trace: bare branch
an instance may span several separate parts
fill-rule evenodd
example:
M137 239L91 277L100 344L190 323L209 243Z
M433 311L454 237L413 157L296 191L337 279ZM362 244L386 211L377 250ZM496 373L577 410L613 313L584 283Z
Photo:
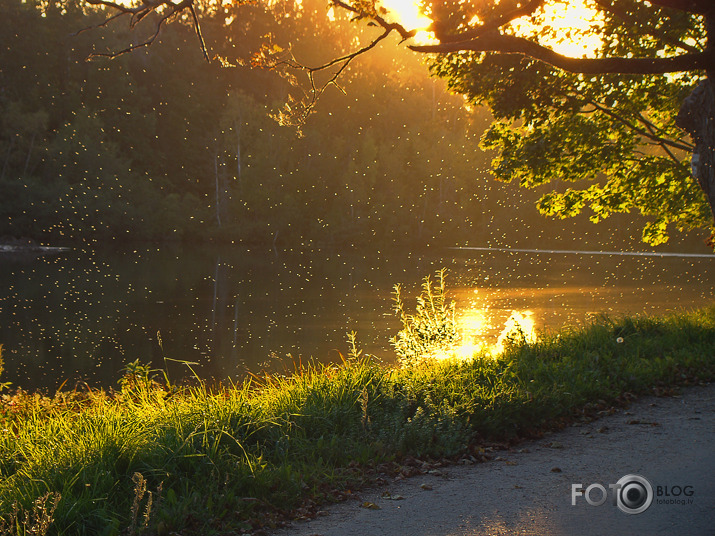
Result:
M86 0L88 4L98 6L103 6L116 11L121 15L128 14L132 16L131 26L133 26L149 13L153 11L158 7L167 2L153 3L144 3L134 7L119 4L110 0ZM117 14L109 19L116 18Z
M189 5L189 9L193 19L196 33L199 40L201 50L206 61L210 62L207 49L202 33L201 28L197 14L193 3Z
M111 0L84 0L91 5L106 7L117 12L98 25L88 27L76 32L78 34L89 29L103 27L113 20L124 15L131 15L130 27L132 28L153 12L159 14L160 9L165 8L166 12L160 15L155 31L148 39L141 43L129 46L117 52L101 53L94 53L89 57L103 57L114 58L137 49L149 46L158 38L161 28L169 19L187 9L191 14L202 52L206 60L210 61L206 45L201 30L198 17L194 7L194 0L182 0L176 4L170 0L145 0L142 4L132 7L125 5L119 4Z
M356 51L332 60L325 64L315 67L309 68L305 67L304 69L313 72L324 70L342 62L348 63L357 57L367 52L376 46L381 41L387 37L391 33L392 29L386 29L382 34L375 39L369 44Z
M127 14L123 12L119 12L108 18L102 22L95 25L89 26L81 29L71 35L75 37L86 31L104 27L108 25L112 21Z
M359 56L366 53L372 49L391 34L395 30L388 22L388 28L384 32L374 39L367 45L353 52L332 60L324 64L314 67L305 66L299 63L294 59L277 62L273 67L283 64L295 69L301 70L307 72L308 77L310 84L310 97L304 105L302 110L298 115L297 123L300 125L304 124L307 118L315 107L318 101L329 86L334 86L344 93L344 90L338 85L338 80L350 63ZM321 85L316 84L315 73L326 70L337 65L341 66L333 73L328 80Z
M336 58L314 67L303 65L291 55L290 59L286 59L270 64L269 68L274 68L284 64L293 69L307 72L310 87L301 103L301 108L298 112L288 107L289 122L298 126L303 125L328 87L333 86L344 92L338 81L352 61L371 50L392 33L397 31L403 42L417 34L414 30L409 31L402 24L387 21L376 9L367 10L355 6L344 0L331 0L332 5L354 14L356 19L364 18L373 21L373 25L377 25L383 28L383 32L368 44L352 52ZM336 68L325 82L321 84L316 83L316 73Z
M112 59L133 51L137 49L149 46L155 41L159 34L162 25L169 16L165 16L157 22L156 31L147 40L141 43L132 45L116 52L100 53L93 53L89 56L89 60L96 57L106 57Z

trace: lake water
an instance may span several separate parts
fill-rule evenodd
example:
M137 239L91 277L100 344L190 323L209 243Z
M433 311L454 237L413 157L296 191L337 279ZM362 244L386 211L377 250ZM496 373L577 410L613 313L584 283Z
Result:
M79 250L44 257L0 256L0 344L4 345L5 371L0 379L28 389L54 388L68 378L70 386L80 379L94 386L115 386L125 363L138 359L163 368L164 357L199 363L194 368L202 378L239 379L249 371L291 369L293 360L339 361L347 352L346 332L356 331L361 348L389 362L393 360L388 339L401 328L392 311L392 287L399 282L410 307L423 277L441 268L448 269L447 288L456 302L459 317L472 320L470 336L494 342L512 311L529 311L539 330L583 322L593 314L662 313L712 304L715 296L715 257L644 256L592 253L578 254L561 250L549 252L434 248L416 253L396 250L364 252L346 250L298 251L247 250L243 247L161 247L112 251ZM168 362L171 377L177 379L188 371L184 365ZM473 332L475 317L481 325L479 334Z

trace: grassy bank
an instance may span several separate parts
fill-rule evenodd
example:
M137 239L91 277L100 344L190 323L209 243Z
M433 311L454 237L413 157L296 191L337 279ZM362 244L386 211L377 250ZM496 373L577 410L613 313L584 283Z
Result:
M292 509L341 498L370 476L370 466L388 470L407 458L459 457L491 442L515 440L623 399L624 394L643 394L715 379L715 306L698 312L662 318L638 317L613 320L602 318L582 328L562 330L531 344L514 342L500 357L478 357L465 361L426 361L397 368L379 365L355 352L342 366L315 366L286 377L254 378L244 384L211 390L202 385L171 389L138 374L130 375L121 392L61 392L50 398L32 395L5 396L0 411L0 499L5 533L28 533L33 524L49 534L212 534L249 532Z

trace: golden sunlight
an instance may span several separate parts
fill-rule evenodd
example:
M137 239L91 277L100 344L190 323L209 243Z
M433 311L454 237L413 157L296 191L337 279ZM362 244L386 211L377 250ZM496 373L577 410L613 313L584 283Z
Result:
M393 20L398 22L408 30L417 30L416 35L412 38L416 43L423 44L430 44L439 42L435 38L433 33L426 30L431 24L432 20L422 13L418 1L414 0L380 0L379 4L387 10Z
M468 310L457 319L460 342L450 349L435 353L434 359L449 359L468 360L479 354L496 357L504 351L509 344L532 344L538 341L538 337L532 312L527 310L523 311L512 311L495 343L491 344L485 339L485 333L492 330L487 315L488 309L473 308Z
M597 31L603 24L603 18L591 0L547 0L544 6L536 12L536 17L526 16L515 20L508 27L515 35L531 38L538 36L539 43L559 53L571 57L593 57L602 43ZM417 35L413 38L415 42L422 44L438 43L433 33L426 30L433 21L423 14L417 0L380 0L380 5L386 9L394 20L399 21L407 30L417 30ZM469 26L477 26L483 23L476 14L469 22Z
M542 9L538 10L535 17L527 16L513 21L510 26L516 35L526 37L534 37L539 32L539 43L551 49L560 54L571 57L594 57L601 46L602 42L597 32L603 25L604 21L602 16L589 0L548 0ZM548 34L541 33L548 28Z
M492 355L496 355L502 353L508 344L523 344L521 343L532 344L538 340L532 311L522 311L524 312L513 311L506 323L504 329L498 338L496 343L491 350Z
M485 309L469 309L457 319L457 324L460 336L461 344L456 347L454 351L455 357L459 359L468 359L472 357L476 354L488 349L488 344L483 340L484 332L490 328L490 326Z
M386 9L404 26L409 30L418 29L425 29L432 23L431 19L422 13L417 2L413 0L380 0L380 5Z

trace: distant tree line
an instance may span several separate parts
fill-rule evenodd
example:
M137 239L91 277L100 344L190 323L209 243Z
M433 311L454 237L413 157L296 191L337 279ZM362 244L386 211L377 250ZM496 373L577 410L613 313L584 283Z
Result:
M221 240L269 243L283 240L340 243L449 240L467 239L484 227L505 194L486 178L490 157L478 149L478 138L491 119L483 112L466 110L462 98L448 94L409 51L395 54L394 46L361 59L341 80L346 94L329 87L302 133L270 117L290 102L299 87L275 71L252 68L252 59L265 52L266 42L277 50L294 43L304 61L322 61L354 46L355 28L345 32L339 24L318 24L328 15L320 2L256 4L241 7L198 5L202 33L213 60L206 62L191 25L166 24L151 47L141 47L111 59L104 56L143 40L155 30L152 24L132 30L120 20L101 26L111 13L76 0L2 0L0 29L0 234L48 241L79 240Z

